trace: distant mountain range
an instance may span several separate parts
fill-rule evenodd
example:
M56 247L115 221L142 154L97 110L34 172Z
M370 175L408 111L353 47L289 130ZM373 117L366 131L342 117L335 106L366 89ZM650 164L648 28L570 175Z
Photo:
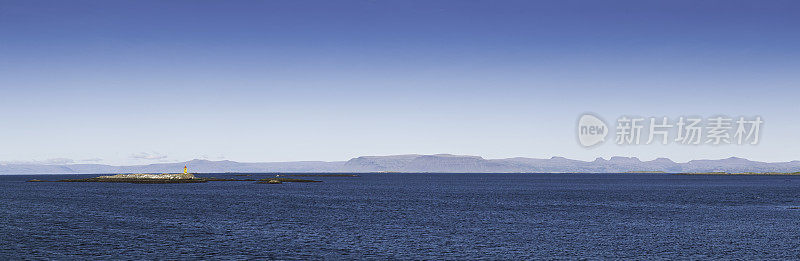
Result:
M346 161L327 162L313 161L255 163L234 162L226 160L222 161L194 160L186 162L125 166L116 166L97 164L73 164L59 165L12 163L0 164L0 174L95 174L118 173L174 173L181 172L184 165L188 165L191 172L198 173L247 172L352 172L356 173L377 172L422 172L445 173L559 173L563 172L604 173L658 171L671 173L692 172L795 172L800 171L800 161L766 163L734 157L716 160L694 160L684 163L677 163L665 157L649 161L642 161L634 157L613 157L608 160L601 158L591 161L574 160L561 157L553 157L549 159L519 158L497 159L487 159L477 156L464 156L444 154L430 155L363 156Z

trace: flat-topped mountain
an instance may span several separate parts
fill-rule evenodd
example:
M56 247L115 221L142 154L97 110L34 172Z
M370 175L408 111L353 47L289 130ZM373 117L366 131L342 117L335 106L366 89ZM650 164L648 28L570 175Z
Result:
M413 155L373 156L364 156L345 161L336 161L332 162L316 161L249 163L224 160L222 161L194 160L186 162L125 166L116 166L97 164L75 164L57 165L35 164L0 164L0 174L87 174L116 173L153 173L174 172L182 169L185 164L195 173L248 172L293 172L302 173L325 172L426 172L449 173L461 172L472 173L514 173L525 172L530 173L553 172L615 173L628 172L665 172L670 173L693 172L795 172L800 171L800 161L766 163L734 157L715 160L694 160L684 163L678 163L666 158L660 158L648 161L642 161L635 157L611 157L610 159L598 158L592 161L585 161L556 157L545 159L526 158L488 159L476 156L442 154L428 155Z

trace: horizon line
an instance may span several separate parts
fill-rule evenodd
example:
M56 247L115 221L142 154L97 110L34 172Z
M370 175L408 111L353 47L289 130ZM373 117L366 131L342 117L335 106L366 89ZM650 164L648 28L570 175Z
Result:
M197 158L181 161L157 162L138 164L118 165L114 164L92 163L77 163L73 162L65 163L48 163L44 161L0 161L0 165L48 165L57 166L80 165L95 165L118 166L137 166L146 165L165 164L188 163L194 161L223 162L226 161L240 163L289 163L312 162L334 163L341 162L343 163L355 159L365 157L384 157L407 156L442 156L465 157L476 157L485 160L498 160L521 159L547 160L558 159L562 159L585 162L593 162L599 160L609 161L615 158L635 159L641 162L647 162L665 159L675 163L685 164L693 161L712 160L741 159L754 162L773 163L783 163L796 162L800 160L780 161L761 161L751 160L747 158L732 156L724 158L712 159L706 158L694 159L683 162L675 161L667 157L657 157L651 160L643 160L635 156L612 156L607 159L604 157L597 157L593 160L584 160L569 158L561 156L552 156L548 158L518 157L496 158L486 158L476 155L462 155L454 154L440 153L438 154L401 154L379 155L366 155L354 157L346 160L335 160L331 161L321 160L303 160L281 161L239 161L227 159L222 159L216 160Z

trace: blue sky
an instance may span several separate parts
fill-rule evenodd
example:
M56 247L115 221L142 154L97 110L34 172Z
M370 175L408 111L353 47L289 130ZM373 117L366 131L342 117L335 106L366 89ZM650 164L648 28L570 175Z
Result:
M79 163L136 164L199 158L250 161L343 160L362 155L419 154L444 153L478 155L488 158L561 156L586 160L617 155L645 158L669 157L677 161L735 156L766 161L798 160L800 76L800 5L792 1L86 1L0 1L0 161L40 161L63 158ZM681 146L677 145L619 146L608 144L586 150L576 143L575 122L583 112L592 112L612 121L622 115L665 116L700 115L763 116L762 142L755 146Z

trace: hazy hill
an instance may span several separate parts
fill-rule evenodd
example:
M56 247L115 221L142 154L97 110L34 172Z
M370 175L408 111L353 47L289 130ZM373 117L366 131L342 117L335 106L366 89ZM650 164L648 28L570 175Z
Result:
M186 162L125 166L116 166L97 164L71 164L61 165L9 163L0 165L0 174L84 174L107 173L174 173L181 172L184 165L188 165L191 171L197 173L248 172L434 172L445 173L450 172L495 173L538 172L572 172L607 173L637 171L660 171L672 173L681 172L795 172L800 171L800 161L770 163L753 161L734 157L716 160L694 160L684 163L677 163L669 159L661 158L649 161L642 161L634 157L613 157L609 159L598 158L593 161L574 160L561 157L553 157L549 159L519 158L497 159L487 159L477 156L464 156L444 154L429 155L362 156L346 161L331 162L315 161L247 163L224 160L220 161L194 160Z

